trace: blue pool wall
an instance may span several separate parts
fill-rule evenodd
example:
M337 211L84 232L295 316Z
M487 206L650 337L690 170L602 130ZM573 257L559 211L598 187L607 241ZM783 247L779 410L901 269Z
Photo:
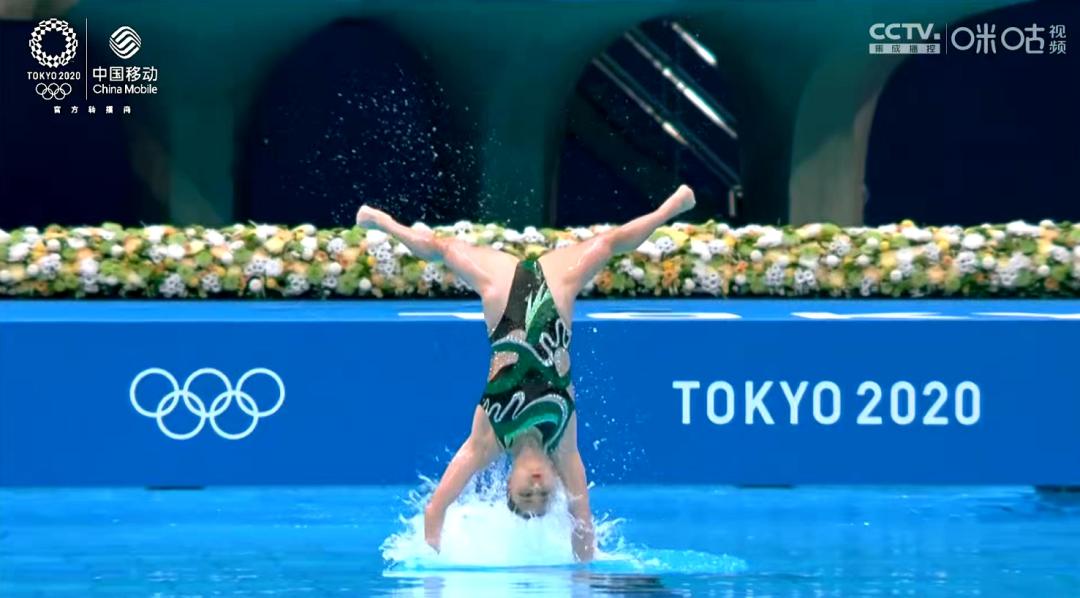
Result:
M843 301L592 300L579 302L574 316L572 354L582 454L593 480L602 483L863 484L1080 484L1079 302L1069 301ZM486 378L489 347L476 301L260 302L8 301L0 303L0 486L103 485L167 486L414 483L419 474L436 476L466 435Z

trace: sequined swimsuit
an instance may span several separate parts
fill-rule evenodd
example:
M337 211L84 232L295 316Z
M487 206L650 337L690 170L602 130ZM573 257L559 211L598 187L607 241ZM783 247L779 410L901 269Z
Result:
M559 314L539 263L533 258L517 263L504 313L490 336L495 364L503 363L487 384L480 405L487 415L500 444L507 450L516 436L533 428L540 432L545 449L550 452L556 448L575 407L571 391L569 348L571 331Z

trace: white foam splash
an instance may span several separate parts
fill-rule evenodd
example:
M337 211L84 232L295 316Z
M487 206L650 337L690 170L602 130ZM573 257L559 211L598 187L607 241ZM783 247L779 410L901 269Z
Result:
M411 493L406 503L409 514L399 517L405 528L385 539L381 548L383 557L396 569L547 567L574 565L575 561L570 541L573 524L562 488L558 490L545 516L527 520L512 513L506 505L506 475L504 469L496 467L482 473L476 483L448 508L440 540L440 550L438 554L425 542L423 508L435 486L432 480L422 477L423 485ZM601 517L594 521L599 548L622 546L617 530L620 520ZM599 550L597 560L626 558L621 555Z

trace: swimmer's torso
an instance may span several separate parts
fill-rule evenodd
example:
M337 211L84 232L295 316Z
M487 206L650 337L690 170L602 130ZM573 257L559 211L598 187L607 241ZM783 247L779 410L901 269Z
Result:
M569 347L571 330L560 316L539 262L533 259L517 262L503 314L490 336L493 353L489 380L480 404L487 415L499 444L506 449L518 434L535 427L540 433L546 450L554 451L574 410L570 373Z

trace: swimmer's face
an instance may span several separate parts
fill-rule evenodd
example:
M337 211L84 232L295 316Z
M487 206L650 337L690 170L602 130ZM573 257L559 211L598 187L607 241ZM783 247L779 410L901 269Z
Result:
M555 494L556 474L550 460L546 458L517 459L513 464L508 481L508 498L512 509L516 510L518 514L524 517L530 517L541 516L546 512L549 502Z

